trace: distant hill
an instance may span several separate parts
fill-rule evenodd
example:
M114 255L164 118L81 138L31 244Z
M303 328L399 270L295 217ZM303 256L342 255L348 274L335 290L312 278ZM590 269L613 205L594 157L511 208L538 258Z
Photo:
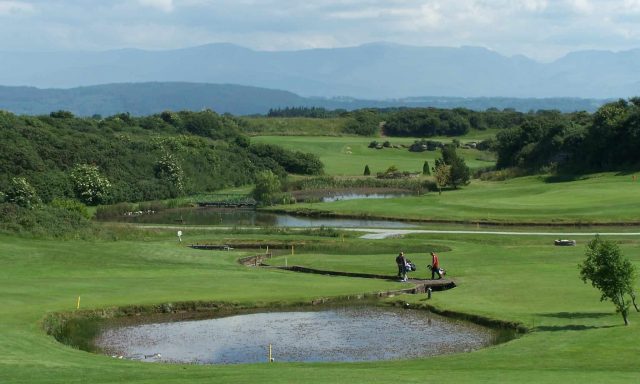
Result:
M11 86L33 86L41 88L67 88L100 84L152 82L180 82L234 84L284 90L308 97L330 97L343 96L364 99L389 99L430 95L449 97L503 97L532 98L573 97L603 99L636 96L640 89L640 49L619 52L597 51L583 51L571 53L551 63L541 63L522 56L506 57L488 49L476 47L420 47L381 43L374 43L355 47L274 52L253 50L229 44L213 44L189 48L159 51L129 49L98 52L0 52L0 84Z
M90 116L96 114L107 116L123 112L128 112L137 116L153 114L166 110L186 110L199 111L208 108L220 113L227 112L238 115L265 113L271 108L306 105L305 99L290 92L253 87L221 84L173 83L131 83L129 84L112 84L64 89L41 89L30 87L0 87L0 109L8 110L18 114L47 114L52 111L68 110L79 116Z
M236 115L265 114L271 109L290 107L323 107L329 109L343 109L350 110L371 107L381 108L398 107L423 107L452 108L461 107L477 110L485 110L492 107L500 109L509 108L524 112L542 109L557 109L563 112L586 110L592 112L605 102L604 100L569 98L552 98L542 99L431 97L409 98L390 100L368 100L348 98L305 98L290 92L278 90L227 84L205 84L176 82L150 83L111 84L64 89L40 89L32 87L14 87L0 86L0 109L20 114L40 115L59 110L68 110L79 116L90 116L96 114L108 116L118 113L127 112L137 116L147 115L167 110L188 110L197 111L208 108L220 113L230 113Z

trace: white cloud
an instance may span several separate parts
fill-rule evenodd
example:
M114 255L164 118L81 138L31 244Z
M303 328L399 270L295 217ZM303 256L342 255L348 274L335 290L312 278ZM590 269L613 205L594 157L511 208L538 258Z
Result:
M525 10L531 12L540 12L546 10L548 6L548 1L546 0L523 0L519 1L521 7Z
M174 7L173 0L137 0L140 5L157 9L168 13L173 11Z
M30 12L34 10L34 6L26 2L16 1L0 1L0 15L7 15L22 12Z
M504 54L524 53L536 58L551 59L570 51L581 49L605 49L616 50L640 47L640 0L304 0L58 0L0 0L0 50L13 49L33 50L52 49L107 49L132 47L156 49L182 47L215 42L229 42L256 49L279 50L349 46L378 41L415 45L459 46L470 45L487 47Z
M624 0L622 5L623 11L628 12L640 12L640 0Z
M568 0L568 4L571 10L572 10L577 13L582 14L589 14L593 13L595 9L595 5L589 0Z

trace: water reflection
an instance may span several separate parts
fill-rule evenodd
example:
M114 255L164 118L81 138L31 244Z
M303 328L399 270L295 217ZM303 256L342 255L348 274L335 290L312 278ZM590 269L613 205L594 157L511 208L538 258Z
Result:
M399 193L372 193L368 194L356 193L351 193L349 194L343 194L331 196L327 196L322 198L322 202L332 202L340 200L366 199L383 199L401 197L408 196L411 194Z
M262 212L249 209L188 208L179 208L177 209L170 209L151 214L144 214L136 216L122 216L112 220L123 222L155 224L215 225L226 226L258 226L265 227L269 226L284 227L318 227L322 226L331 227L370 227L403 228L415 227L415 225L399 221L356 219L326 218L314 218Z

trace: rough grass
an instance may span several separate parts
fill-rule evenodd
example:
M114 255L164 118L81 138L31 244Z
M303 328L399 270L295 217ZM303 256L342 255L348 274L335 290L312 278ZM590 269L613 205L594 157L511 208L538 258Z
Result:
M625 327L611 304L599 302L597 291L579 281L577 266L584 250L582 246L559 248L550 245L552 238L515 238L448 235L412 236L402 240L382 241L380 251L367 246L366 253L308 253L295 256L300 263L343 269L359 268L364 272L395 269L393 253L387 251L402 243L409 251L408 255L422 267L427 255L420 250L428 243L451 247L451 251L441 253L441 261L460 286L452 291L437 292L429 303L424 296L405 296L401 298L416 306L429 304L440 308L522 323L534 331L506 344L471 353L425 359L369 363L261 364L234 366L161 365L119 360L76 350L58 343L43 332L40 322L48 312L73 311L79 294L82 308L91 309L134 304L153 304L191 300L206 300L245 303L309 301L314 298L390 289L404 285L393 282L302 274L275 270L259 270L238 265L235 259L252 252L199 251L179 246L169 230L166 237L157 235L136 241L49 241L0 236L0 383L105 383L120 382L147 383L340 382L384 383L397 382L479 383L483 382L538 383L577 382L630 383L640 377L637 357L640 352L639 314L631 313L631 326ZM639 240L626 238L622 250L639 266ZM186 241L202 242L235 237L229 234L190 234ZM353 250L372 242L347 238ZM285 241L287 237L279 234L274 240ZM292 234L289 240L301 240Z

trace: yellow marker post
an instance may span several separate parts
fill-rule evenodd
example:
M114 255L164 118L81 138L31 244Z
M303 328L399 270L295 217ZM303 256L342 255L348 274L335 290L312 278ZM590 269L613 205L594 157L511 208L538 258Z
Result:
M294 245L292 245L291 248L291 254L293 257L294 253Z
M269 344L268 356L268 360L269 362L273 362L272 353L272 346L273 345Z
M77 301L77 309L76 307L77 311L80 307L80 296L78 296Z

